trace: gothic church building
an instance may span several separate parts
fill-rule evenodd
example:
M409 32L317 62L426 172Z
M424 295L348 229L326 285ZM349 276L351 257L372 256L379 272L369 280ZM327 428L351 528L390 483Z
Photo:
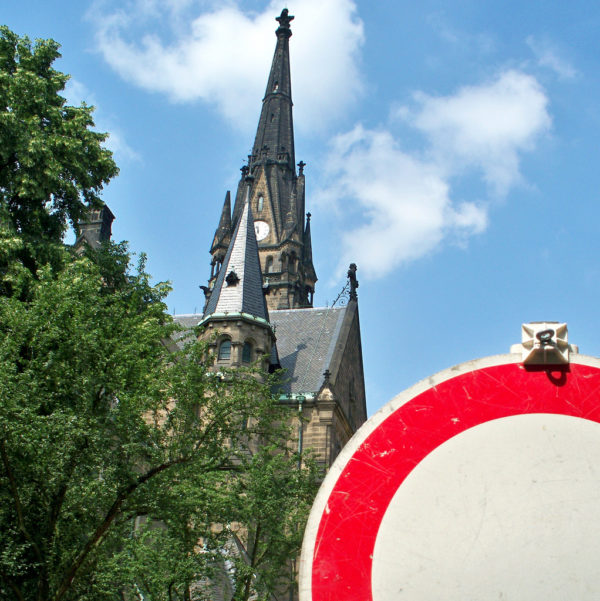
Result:
M357 293L356 266L350 265L345 293L338 306L313 308L313 296L317 279L312 256L310 213L305 213L305 162L295 163L295 156L289 55L290 23L294 19L285 8L278 18L277 41L252 152L243 168L232 211L230 191L226 193L224 204L210 249L211 259L208 286L202 286L206 301L203 314L177 315L173 317L188 333L199 324L214 353L216 367L250 365L264 357L269 357L263 367L271 371L285 369L279 400L301 415L297 440L301 449L311 449L323 467L328 468L347 441L367 418ZM113 216L108 207L90 212L86 221L80 223L76 249L86 243L94 249L110 237Z
M242 170L232 210L230 191L226 195L221 215L210 249L211 259L208 286L203 286L206 302L203 314L176 315L174 319L187 329L200 325L213 347L216 365L231 366L250 364L264 356L269 357L267 369L285 369L280 401L299 412L304 419L298 433L300 446L314 450L323 467L328 468L343 446L366 419L366 405L357 296L356 266L352 265L348 273L347 304L314 309L313 298L317 278L312 257L310 213L305 213L305 165L301 160L296 166L293 126L289 48L291 16L285 8L278 18L277 41L252 152Z

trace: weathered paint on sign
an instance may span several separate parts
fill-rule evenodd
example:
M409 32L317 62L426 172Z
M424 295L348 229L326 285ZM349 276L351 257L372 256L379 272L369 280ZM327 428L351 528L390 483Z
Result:
M570 365L562 370L524 368L516 354L476 360L436 375L395 398L360 429L332 467L315 502L307 528L301 567L301 601L390 601L399 599L424 600L442 597L449 600L541 599L555 601L571 598L586 601L600 599L600 582L594 562L600 551L600 360L573 354Z

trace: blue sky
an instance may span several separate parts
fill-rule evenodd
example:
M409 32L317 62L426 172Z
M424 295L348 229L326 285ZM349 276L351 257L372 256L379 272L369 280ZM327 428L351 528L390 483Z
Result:
M318 277L315 305L331 304L344 284L348 262L358 263L359 298L368 404L371 413L412 383L451 365L482 356L507 352L520 338L520 323L537 320L567 321L571 340L584 354L600 355L599 302L600 256L599 219L600 62L597 49L600 9L596 3L445 1L294 0L286 4L294 18L291 52L297 159L306 161L307 209L312 212L313 250ZM235 190L240 169L251 147L275 42L275 20L285 4L265 1L154 0L86 1L24 0L3 5L0 19L18 34L54 39L61 43L63 56L56 67L72 76L67 92L69 102L95 104L97 128L112 133L109 142L122 172L105 190L104 198L115 214L114 239L129 241L133 251L148 253L148 269L156 280L171 280L174 289L168 300L171 312L189 313L203 309L201 286L209 276L209 247L227 189Z

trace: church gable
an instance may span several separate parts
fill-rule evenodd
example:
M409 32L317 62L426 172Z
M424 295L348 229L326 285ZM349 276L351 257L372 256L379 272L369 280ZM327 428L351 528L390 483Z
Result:
M366 397L365 390L358 306L356 301L351 301L348 306L330 366L330 374L331 388L340 403L351 430L355 431L367 418L366 407Z

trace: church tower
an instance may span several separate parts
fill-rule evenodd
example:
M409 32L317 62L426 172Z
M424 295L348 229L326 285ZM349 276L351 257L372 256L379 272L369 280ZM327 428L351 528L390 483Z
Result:
M277 19L279 26L276 31L277 41L252 152L248 159L248 164L242 167L232 216L230 194L226 195L221 217L211 248L211 277L206 292L209 300L221 270L231 235L243 213L247 195L253 215L267 305L270 310L312 307L314 290L317 278L313 264L309 214L305 216L305 163L300 161L296 172L289 55L290 23L294 18L285 8Z
M311 215L305 212L305 162L295 160L289 56L290 24L293 18L285 8L278 18L277 41L252 152L243 168L235 198L227 191L218 225L211 243L212 266L209 285L203 288L207 299L203 314L178 315L174 318L186 331L201 325L201 334L213 348L216 367L251 365L262 360L261 367L273 372L282 367L284 375L277 393L281 404L290 408L290 418L297 429L294 443L300 451L311 448L323 469L328 469L343 446L367 418L357 291L356 265L351 264L346 285L330 307L313 307L314 286L317 280L312 258Z
M270 322L264 295L253 217L248 200L246 200L229 244L202 319L198 325L204 326L202 337L209 341L213 351L216 368L223 367L249 366L260 360L264 362L262 366L267 371L276 355L274 351L275 336Z

